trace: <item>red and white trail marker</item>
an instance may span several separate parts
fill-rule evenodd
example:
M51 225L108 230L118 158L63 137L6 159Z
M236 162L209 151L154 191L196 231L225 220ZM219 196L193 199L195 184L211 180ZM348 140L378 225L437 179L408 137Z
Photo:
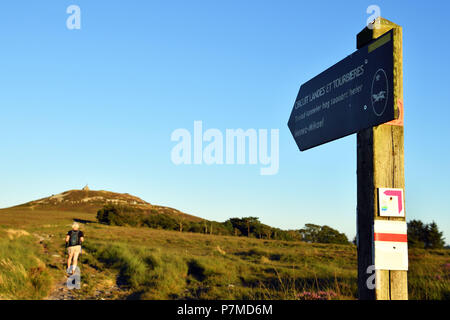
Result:
M375 269L380 270L408 270L408 257L407 234L407 226L406 222L402 221L376 220L374 222L374 255Z
M403 189L393 188L378 188L379 215L385 217L405 217L404 202L404 198Z

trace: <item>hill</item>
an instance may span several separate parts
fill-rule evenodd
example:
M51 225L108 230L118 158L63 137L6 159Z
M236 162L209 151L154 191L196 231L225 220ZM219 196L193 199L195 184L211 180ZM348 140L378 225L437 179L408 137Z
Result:
M96 191L85 188L81 190L71 190L44 198L32 201L13 207L14 208L35 210L56 211L84 212L89 213L95 213L106 205L111 204L116 205L120 205L141 210L144 212L156 214L164 214L176 218L182 218L188 221L195 221L193 222L203 221L203 219L192 215L187 214L173 208L151 204L135 196L125 193L118 193L102 190Z
M355 299L357 295L356 246L351 245L322 244L191 233L124 226L111 226L97 223L93 213L18 208L0 209L0 299L233 299ZM408 273L408 285L410 299L450 299L450 250L436 250L410 249L410 269ZM74 218L80 220L86 239L81 258L81 290L70 290L65 286L64 267L65 256L64 238Z
M86 190L72 190L10 208L0 210L0 299L275 299L356 299L357 295L356 246L349 244L323 244L292 240L285 241L272 237L263 238L264 230L256 230L253 234L261 233L260 237L247 237L251 232L249 220L233 219L242 224L241 233L245 236L236 236L212 234L211 230L199 233L138 227L101 224L97 219L97 210L108 204L124 205L152 213L159 212L185 218L206 221L171 208L153 205L135 196L105 191ZM411 248L409 254L408 290L410 299L450 299L450 250L427 250ZM66 286L65 269L66 251L64 245L64 239L74 220L79 222L86 238L81 259L81 289L69 291ZM318 226L308 224L310 232L316 230Z

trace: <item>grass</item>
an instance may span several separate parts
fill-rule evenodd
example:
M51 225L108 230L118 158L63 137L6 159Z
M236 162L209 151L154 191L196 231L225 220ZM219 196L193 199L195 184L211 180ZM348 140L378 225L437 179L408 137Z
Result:
M433 250L415 249L409 251L410 268L408 285L409 287L409 292L412 297L420 297L421 299L434 300L440 299L445 300L450 300L450 250Z
M19 230L0 228L0 299L40 299L46 296L49 292L51 280L47 267L41 256L40 248L36 243L36 238L26 232Z
M64 255L63 240L73 218L83 222L82 229L87 236L81 261L83 288L77 292L77 298L84 299L94 297L96 291L109 291L111 286L118 285L122 291L111 295L108 299L346 299L357 298L356 247L349 245L308 244L303 242L264 240L240 237L209 235L139 228L108 226L95 223L95 214L84 214L69 212L34 211L21 209L0 210L0 224L10 228L21 228L31 233L37 233L44 238L45 252L35 242L32 236L25 236L8 241L10 246L6 255L20 261L27 273L39 264L30 257L36 257L45 264L47 272L56 280L64 268L50 258L54 254ZM450 250L422 250L412 249L410 253L410 270L408 274L410 299L449 299L450 287ZM20 279L21 270L15 270L16 276L9 275L5 277L15 279L16 287L0 287L0 296L8 298L42 298L49 282L43 281L33 289L36 293L24 294L30 287L31 281ZM1 242L0 251L9 246Z

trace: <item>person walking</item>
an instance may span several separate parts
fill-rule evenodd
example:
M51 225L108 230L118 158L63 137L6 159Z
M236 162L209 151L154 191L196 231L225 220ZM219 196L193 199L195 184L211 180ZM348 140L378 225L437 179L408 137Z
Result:
M65 239L67 251L68 251L67 272L70 275L74 274L76 270L79 256L81 252L81 246L84 241L84 233L79 229L79 225L76 221L72 225L72 230L68 231Z

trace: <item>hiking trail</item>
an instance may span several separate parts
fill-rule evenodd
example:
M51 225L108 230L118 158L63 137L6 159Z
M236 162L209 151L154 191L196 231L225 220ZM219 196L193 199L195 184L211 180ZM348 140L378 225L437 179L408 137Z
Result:
M47 262L47 266L52 275L55 280L49 294L44 300L100 300L123 299L128 295L128 291L120 287L116 280L115 275L91 266L87 263L84 263L84 255L90 255L84 248L78 264L81 270L81 278L80 289L69 289L67 282L69 277L66 273L67 263L67 255L64 248L60 248L54 240L54 235L50 234L46 234L42 235L34 234L42 248Z

